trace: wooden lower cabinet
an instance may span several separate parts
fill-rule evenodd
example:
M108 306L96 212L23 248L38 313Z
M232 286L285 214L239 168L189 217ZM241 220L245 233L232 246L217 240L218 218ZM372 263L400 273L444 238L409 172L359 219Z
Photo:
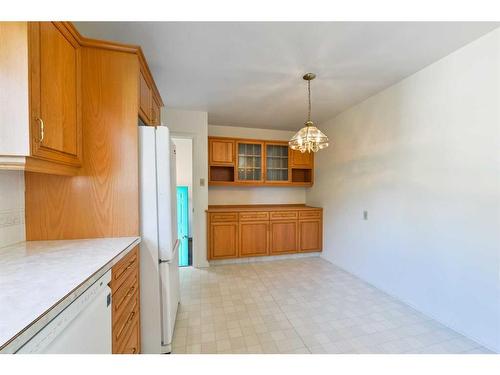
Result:
M112 279L110 285L112 292L112 352L115 354L127 354L140 353L140 309L139 276L139 257L138 248L137 246L132 250L112 268Z
M212 260L234 258L287 254L318 251L322 251L322 209L304 206L296 209L291 209L284 206L242 206L219 206L210 206L217 208L207 210L208 214L207 228L208 242L207 259Z
M238 256L238 222L218 222L216 223L211 223L209 233L210 242L209 245L211 259L234 258Z
M269 221L261 221L259 222L239 222L239 256L241 257L260 256L269 255Z
M309 220L303 220L299 221L299 251L303 252L312 251L317 251L322 249L322 221L319 219L313 219Z
M297 220L288 220L286 221L278 221L270 223L271 229L271 245L270 254L272 255L297 252L298 248L297 247L298 234L297 229Z

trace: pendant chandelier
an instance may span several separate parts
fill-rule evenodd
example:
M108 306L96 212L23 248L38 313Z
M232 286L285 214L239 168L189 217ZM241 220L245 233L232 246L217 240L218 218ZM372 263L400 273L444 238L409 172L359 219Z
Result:
M308 87L308 115L307 120L305 123L305 127L299 130L289 142L289 147L294 150L298 150L303 153L308 152L316 152L329 146L328 137L317 128L311 120L311 89L310 87L311 81L317 76L313 73L308 73L303 76L303 79L307 81Z

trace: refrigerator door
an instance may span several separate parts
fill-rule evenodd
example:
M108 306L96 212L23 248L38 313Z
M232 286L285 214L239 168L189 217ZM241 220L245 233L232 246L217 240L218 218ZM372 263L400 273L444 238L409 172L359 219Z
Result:
M176 246L178 238L177 217L177 191L176 168L176 147L173 141L170 139L170 166L171 198L171 230L172 246Z
M177 311L180 300L180 285L179 281L178 252L178 242L174 247L173 256L170 262L162 262L160 265L160 269L162 300L162 352L166 353L171 352L171 347L175 324Z
M156 164L157 182L158 220L159 258L163 261L170 261L172 257L172 252L174 245L172 228L174 224L172 221L172 205L175 205L175 191L172 193L171 168L171 142L168 128L164 126L158 126L156 129Z
M159 254L157 190L156 155L156 128L147 126L139 126L139 173L140 195L140 232L142 240L140 246L140 283L141 325L141 352L146 353L161 353L161 299L160 295Z

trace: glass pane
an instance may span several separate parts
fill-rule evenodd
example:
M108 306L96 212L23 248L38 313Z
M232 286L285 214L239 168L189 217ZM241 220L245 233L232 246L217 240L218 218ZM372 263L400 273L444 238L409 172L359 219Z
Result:
M267 145L266 150L266 179L270 181L288 181L288 145Z
M248 181L258 181L261 179L262 173L261 169L262 165L262 146L259 144L252 144L238 143L238 179Z

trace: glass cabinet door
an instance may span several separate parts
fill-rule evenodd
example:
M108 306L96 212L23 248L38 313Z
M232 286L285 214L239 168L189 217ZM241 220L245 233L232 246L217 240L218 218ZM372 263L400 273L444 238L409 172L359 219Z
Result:
M262 157L263 145L259 143L238 143L238 180L243 181L262 181Z
M286 182L289 180L288 159L288 145L266 144L266 181L273 182Z

